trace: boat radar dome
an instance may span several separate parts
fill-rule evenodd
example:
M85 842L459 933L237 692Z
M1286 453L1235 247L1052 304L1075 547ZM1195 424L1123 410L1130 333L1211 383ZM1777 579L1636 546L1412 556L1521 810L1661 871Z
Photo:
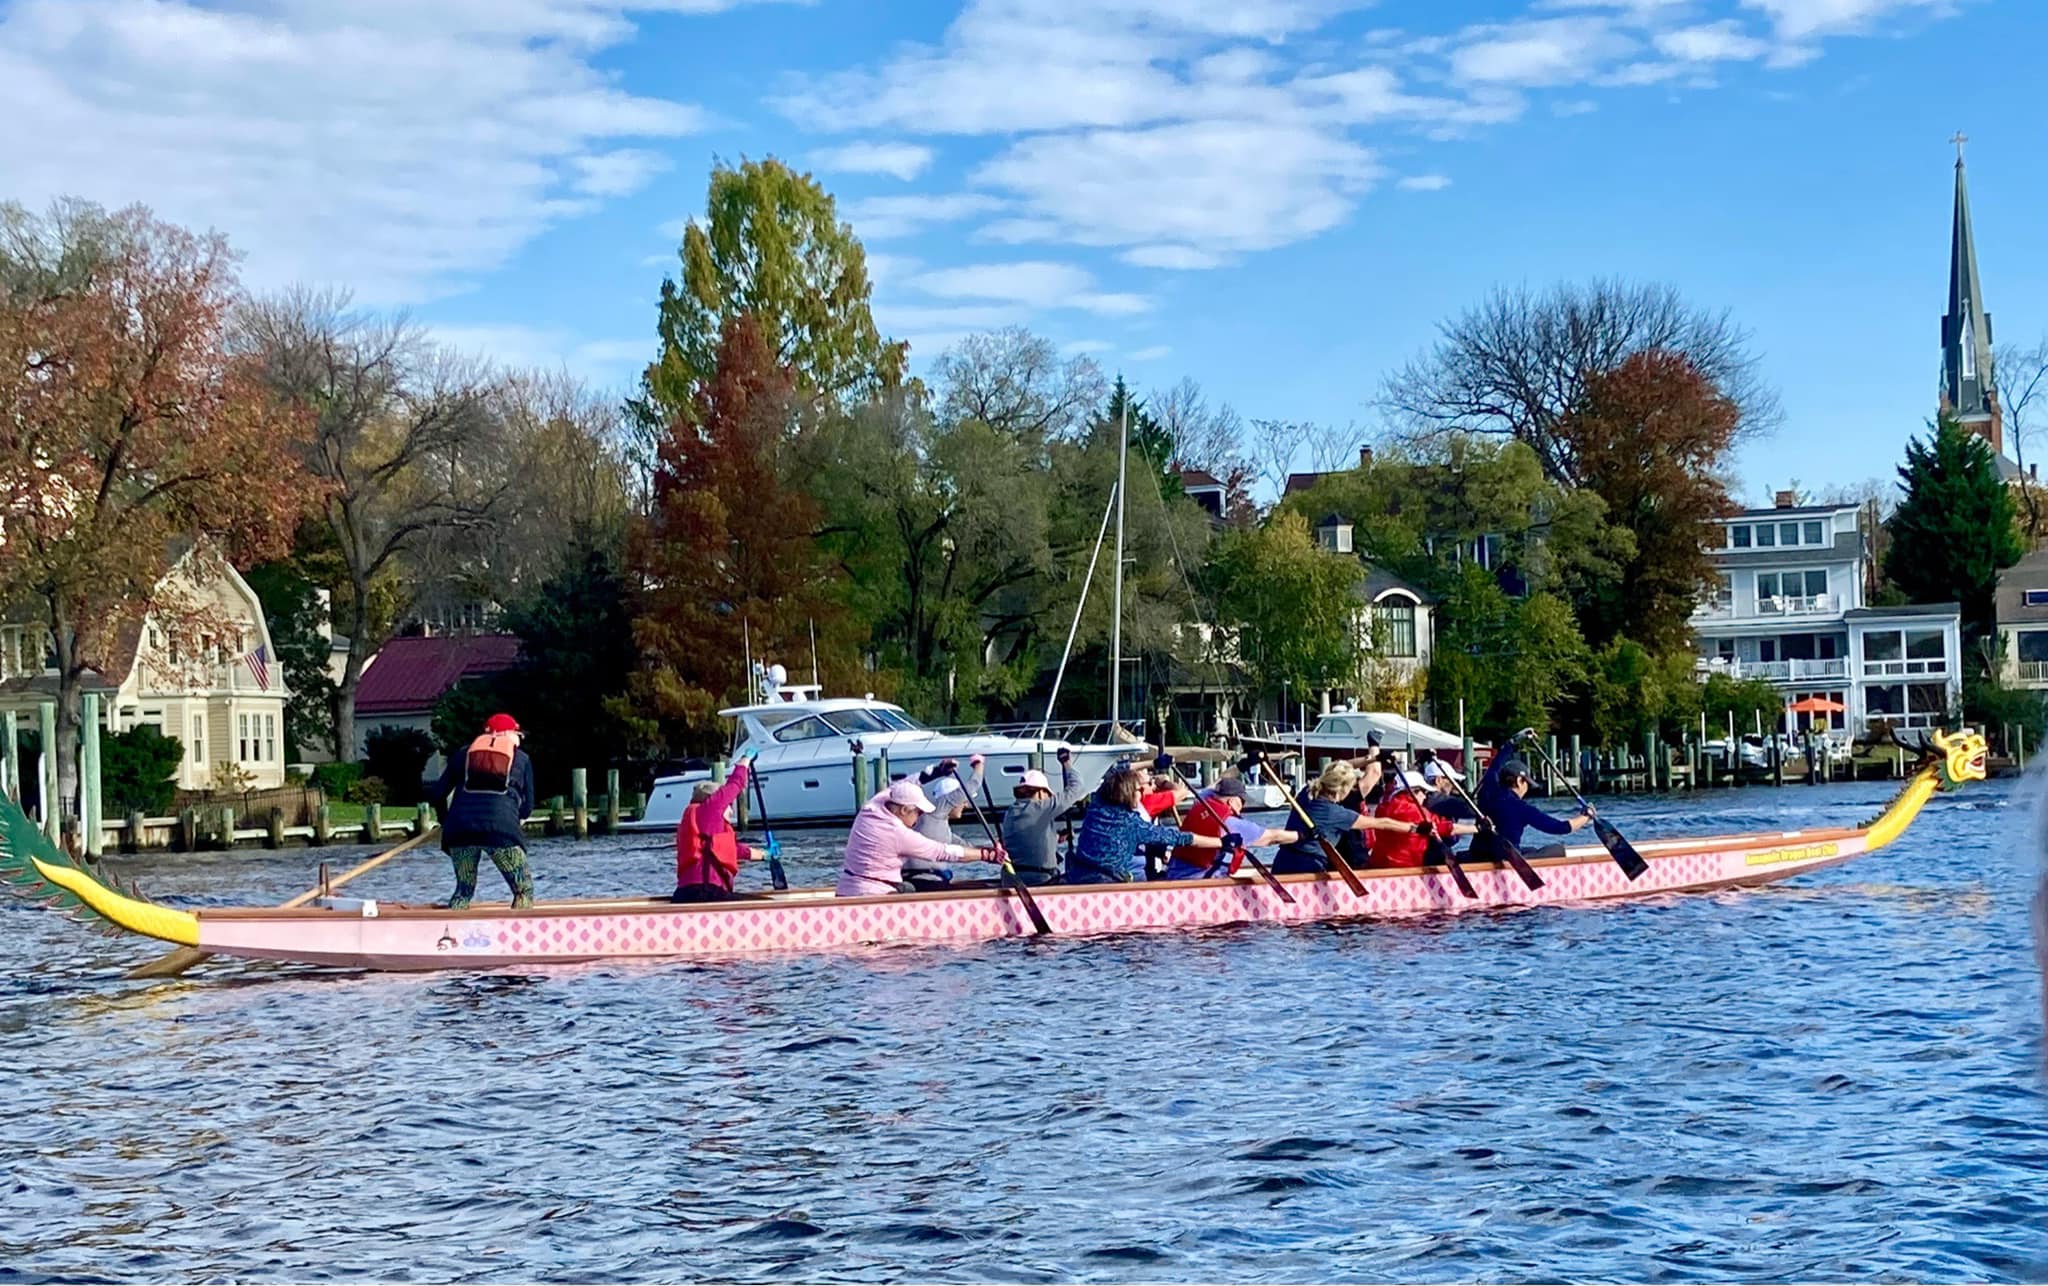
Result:
M780 664L776 664L769 667L767 674L769 679L775 684L779 686L786 683L788 676L786 668Z

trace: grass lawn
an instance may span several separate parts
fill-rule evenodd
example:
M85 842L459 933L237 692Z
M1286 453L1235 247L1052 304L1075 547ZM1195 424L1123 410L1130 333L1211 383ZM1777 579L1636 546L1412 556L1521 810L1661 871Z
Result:
M365 805L339 801L331 801L328 806L331 827L360 826L366 819L368 809ZM416 817L418 810L415 806L387 805L382 806L381 819L387 824L400 821L411 823Z

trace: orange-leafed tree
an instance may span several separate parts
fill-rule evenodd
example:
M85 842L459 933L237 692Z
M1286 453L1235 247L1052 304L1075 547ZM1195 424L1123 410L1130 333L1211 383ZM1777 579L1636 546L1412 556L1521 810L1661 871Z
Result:
M749 639L756 657L794 662L808 655L807 630L814 619L830 633L833 612L825 592L832 578L812 537L819 521L815 504L790 478L789 448L805 406L791 372L779 360L765 333L751 316L741 315L724 324L713 371L695 387L688 410L672 418L657 444L651 511L631 540L632 561L646 588L635 637L651 661L643 693L679 748L707 749L718 741L717 709L727 701L747 699L743 655Z
M1635 546L1618 579L1603 586L1580 605L1581 625L1595 646L1623 634L1658 652L1686 644L1691 612L1715 574L1708 552L1713 521L1733 508L1724 469L1742 423L1742 409L1685 355L1661 348L1632 354L1611 369L1587 375L1578 405L1558 424L1558 439L1576 461L1580 485L1598 494L1607 506L1607 520L1631 533Z
M63 200L42 215L0 204L0 602L32 609L49 633L57 671L59 799L76 800L81 695L88 670L119 682L144 619L196 666L217 665L231 643L205 590L223 560L251 561L285 552L298 517L320 492L298 462L306 430L302 417L278 407L225 344L227 314L238 292L233 253L219 234L196 235L134 207L111 213L88 203Z

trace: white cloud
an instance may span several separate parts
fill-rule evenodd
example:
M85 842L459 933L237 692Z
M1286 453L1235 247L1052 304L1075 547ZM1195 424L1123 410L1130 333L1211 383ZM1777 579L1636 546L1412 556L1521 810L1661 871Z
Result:
M1108 316L1121 316L1147 311L1150 301L1136 294L1097 291L1094 275L1074 265L1047 261L1018 261L1003 263L979 264L928 271L913 278L906 284L923 293L938 299L1005 301L1038 310L1072 308Z
M1063 237L1087 246L1193 245L1215 255L1269 248L1308 237L1340 223L1380 171L1370 151L1305 123L1246 121L1197 121L1145 129L1042 135L1022 139L975 171L975 182L1011 193L1032 217L1056 225Z
M1771 19L1776 35L1789 43L1821 36L1857 33L1867 30L1881 18L1909 11L1940 13L1952 9L1952 0L1741 0L1744 8L1761 11Z
M1448 189L1453 183L1449 177L1439 174L1422 174L1402 177L1398 182L1397 187L1409 191L1432 192Z
M1686 27L1661 33L1654 39L1658 49L1668 56L1688 62L1705 62L1731 60L1755 60L1771 52L1770 43L1744 32L1737 21L1725 21Z
M1227 261L1221 256L1190 246L1161 244L1140 246L1123 253L1120 257L1124 262L1137 266L1173 270L1197 270L1217 267Z
M922 145L898 142L890 143L860 142L812 153L812 162L820 168L832 172L883 174L907 181L915 178L929 166L935 156L932 149Z
M1108 341L1099 339L1081 339L1067 342L1060 346L1061 352L1068 355L1089 355L1110 350L1115 346Z
M565 370L599 388L623 388L632 382L657 352L652 338L581 339L564 328L511 323L491 324L431 324L428 329L435 340L464 353L480 356L503 368L549 371Z
M1128 352L1127 357L1134 362L1149 362L1161 359L1169 355L1172 351L1171 347L1166 345L1153 345Z
M882 240L916 234L935 224L956 222L977 215L991 213L1004 207L1002 202L986 194L954 193L873 197L851 202L840 208L841 215L864 240Z
M595 61L600 52L631 35L637 10L709 11L715 0L469 0L245 0L229 8L203 7L193 0L19 0L0 15L0 188L30 204L67 192L114 205L141 200L172 221L224 230L247 256L245 278L260 289L298 280L347 283L365 304L415 301L445 292L497 267L546 228L640 187L667 162L639 144L698 131L708 119L696 106L624 91Z
M1602 17L1575 17L1518 22L1471 29L1449 60L1451 72L1458 81L1534 87L1572 83L1586 79L1598 65L1632 53L1638 43L1610 19Z

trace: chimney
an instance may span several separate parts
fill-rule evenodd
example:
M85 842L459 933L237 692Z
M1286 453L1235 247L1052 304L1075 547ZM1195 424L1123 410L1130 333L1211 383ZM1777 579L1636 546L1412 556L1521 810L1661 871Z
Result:
M1374 457L1373 450L1370 445L1361 445L1359 449L1359 468L1366 468L1372 465Z
M1783 509L1797 508L1799 501L1797 491L1789 490L1780 490L1775 493L1774 504L1776 508Z

